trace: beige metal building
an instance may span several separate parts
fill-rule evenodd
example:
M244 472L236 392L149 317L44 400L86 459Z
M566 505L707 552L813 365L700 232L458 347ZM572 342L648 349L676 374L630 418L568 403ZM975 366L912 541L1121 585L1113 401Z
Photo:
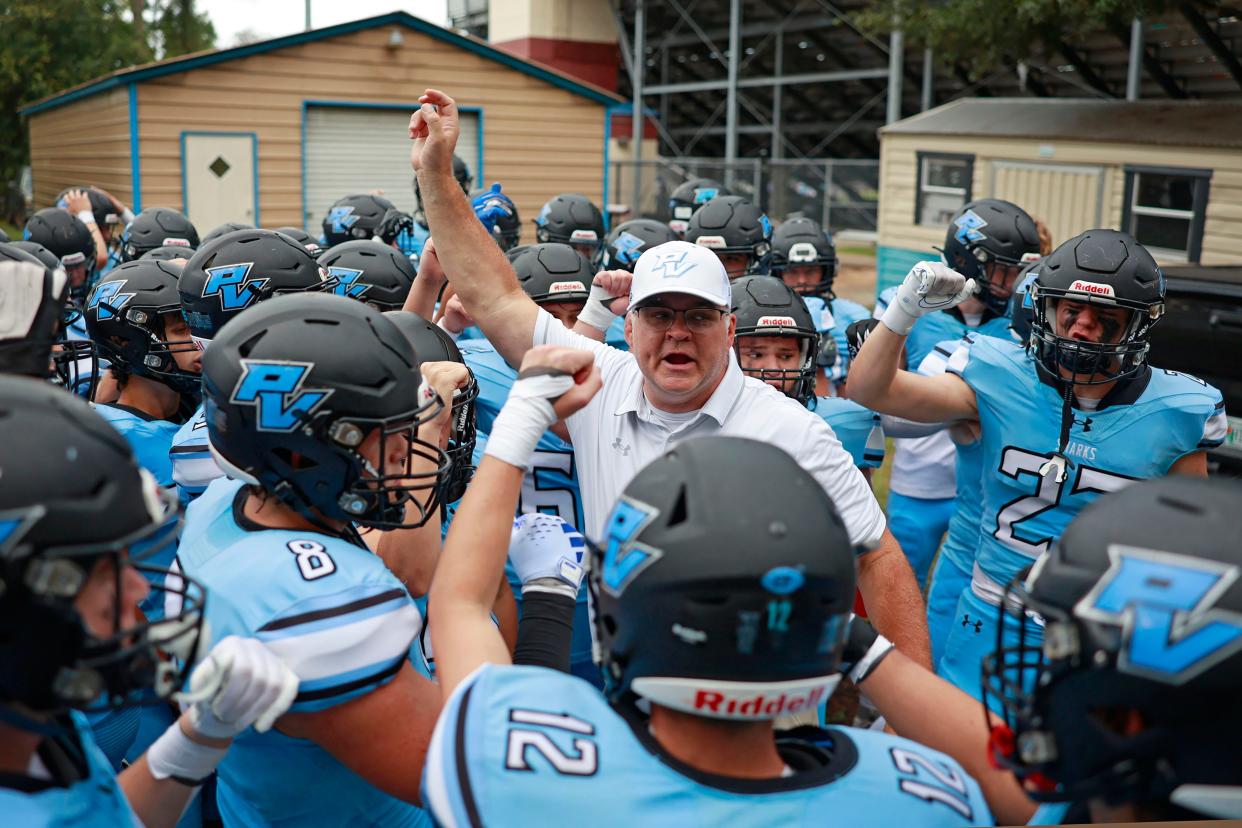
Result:
M400 207L412 211L414 203L406 126L417 97L428 86L453 94L462 109L462 133L457 152L470 166L477 188L499 181L517 204L525 225L522 237L533 239L530 223L544 202L559 192L578 191L602 205L607 199L608 108L622 100L612 93L404 13L394 13L225 50L197 54L115 72L26 106L36 206L46 206L67 185L86 183L101 185L135 207L170 206L184 210L202 231L229 220L269 226L295 225L316 231L330 204L343 195L380 189Z
M1015 202L1048 225L1055 244L1093 227L1120 228L1135 235L1163 263L1242 263L1242 102L1138 101L979 98L958 100L882 128L877 263L880 288L899 282L913 263L932 255L943 244L948 223L960 206L974 198L995 197Z

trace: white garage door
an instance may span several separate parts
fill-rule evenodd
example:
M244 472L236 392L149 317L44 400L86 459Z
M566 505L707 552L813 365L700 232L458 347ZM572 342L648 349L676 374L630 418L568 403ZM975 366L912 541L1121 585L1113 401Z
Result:
M992 162L992 197L1010 201L1021 206L1031 215L1045 222L1051 234L1054 246L1088 229L1102 227L1103 168L1093 166L1061 165L997 160Z
M408 122L411 109L395 108L308 106L306 114L304 157L305 203L304 227L318 236L323 218L332 204L343 196L382 189L386 197L404 211L413 212L415 204L412 186L413 175L409 162L410 142L407 136ZM467 164L478 182L479 152L478 113L462 112L461 131L456 152Z

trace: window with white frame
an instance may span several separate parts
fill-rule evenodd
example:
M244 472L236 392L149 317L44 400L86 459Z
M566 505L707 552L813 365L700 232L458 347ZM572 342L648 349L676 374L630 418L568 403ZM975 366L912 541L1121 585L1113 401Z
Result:
M949 154L918 153L918 161L915 224L943 228L970 199L974 156Z
M1161 257L1183 259L1192 262L1198 262L1202 242L1203 224L1211 172L1206 170L1146 167L1126 167L1126 197L1123 227L1153 253Z

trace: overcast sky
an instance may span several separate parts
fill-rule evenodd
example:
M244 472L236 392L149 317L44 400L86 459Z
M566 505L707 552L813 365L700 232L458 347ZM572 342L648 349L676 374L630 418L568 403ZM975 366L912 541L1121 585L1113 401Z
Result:
M210 16L218 37L217 46L224 49L238 44L238 34L251 31L258 37L246 37L248 41L291 34L304 29L306 0L200 0L196 5ZM395 11L402 10L440 25L447 23L446 0L309 0L312 4L312 27L318 28Z

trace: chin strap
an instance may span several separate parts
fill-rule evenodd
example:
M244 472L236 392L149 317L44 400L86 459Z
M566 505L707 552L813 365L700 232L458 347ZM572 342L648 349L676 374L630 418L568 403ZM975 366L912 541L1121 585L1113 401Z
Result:
M1061 414L1060 431L1057 450L1053 456L1040 467L1039 474L1044 477L1053 472L1056 483L1063 483L1067 477L1066 466L1068 462L1065 453L1074 420L1074 411L1072 406L1073 396L1073 384L1068 382L1062 382L1064 390Z

